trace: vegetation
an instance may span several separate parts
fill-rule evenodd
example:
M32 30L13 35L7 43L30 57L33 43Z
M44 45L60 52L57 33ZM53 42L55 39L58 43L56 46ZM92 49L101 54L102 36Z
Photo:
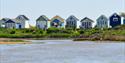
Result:
M0 40L0 41L5 42L27 42L23 40L12 40L8 39L10 40Z
M54 28L50 28L46 30L39 29L35 28L25 29L12 29L0 28L0 38L43 38L41 39L46 38L68 38L66 39L70 38L74 38L74 40L81 40L79 41L84 40L108 40L121 41L125 41L125 25L120 25L122 26L118 26L112 29L108 28L110 29L103 29L103 30L95 28L91 29L81 29L83 30L77 29L66 29L60 28L62 29Z

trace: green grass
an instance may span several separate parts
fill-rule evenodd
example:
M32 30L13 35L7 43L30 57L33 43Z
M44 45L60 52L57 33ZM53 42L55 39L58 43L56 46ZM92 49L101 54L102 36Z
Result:
M7 42L25 42L27 41L21 40L2 40L0 41Z
M76 40L76 38L80 40L101 40L99 39L104 40L114 40L118 41L116 40L124 41L125 39L125 25L121 25L123 26L118 26L114 28L110 29L112 28L102 30L100 29L95 28L91 29L66 29L60 28L62 29L54 28L50 28L45 31L46 30L36 29L38 28L23 29L12 29L0 28L0 38L37 38L41 39L48 38L58 38L56 39L61 38L68 38L66 39L71 38L75 38Z

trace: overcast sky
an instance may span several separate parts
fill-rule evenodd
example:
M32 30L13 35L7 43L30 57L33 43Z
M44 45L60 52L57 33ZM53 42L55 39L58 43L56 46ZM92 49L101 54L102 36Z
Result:
M125 0L0 0L0 18L6 17L10 18L14 18L21 14L21 15L23 14L27 16L30 20L30 24L35 25L35 20L41 15L45 15L49 18L51 18L56 15L58 15L65 19L69 16L71 15L75 15L77 18L81 20L83 18L87 16L88 17L94 20L98 19L96 18L98 17L102 14L106 15L108 17L115 12L119 13L120 12L125 12Z

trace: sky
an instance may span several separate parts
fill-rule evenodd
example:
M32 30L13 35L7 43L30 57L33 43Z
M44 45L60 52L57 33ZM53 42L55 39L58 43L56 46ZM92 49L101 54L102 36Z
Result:
M95 21L96 21L97 18L101 15L102 15L102 14L107 16L108 17L112 15L113 13L118 12L116 13L125 12L125 0L0 0L0 19L3 18L7 17L8 18L12 18L12 19L17 17L19 15L25 15L31 20L29 21L31 25L35 25L35 20L41 15L45 15L50 19L56 15L58 15L65 19L69 17L70 15L74 15L80 20L84 18L84 17L88 17Z

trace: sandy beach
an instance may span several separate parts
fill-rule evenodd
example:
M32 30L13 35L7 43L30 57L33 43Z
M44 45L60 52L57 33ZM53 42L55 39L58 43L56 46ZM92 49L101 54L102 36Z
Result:
M0 44L30 44L32 43L25 40L27 39L16 39L12 38L14 39L10 38L0 38Z

